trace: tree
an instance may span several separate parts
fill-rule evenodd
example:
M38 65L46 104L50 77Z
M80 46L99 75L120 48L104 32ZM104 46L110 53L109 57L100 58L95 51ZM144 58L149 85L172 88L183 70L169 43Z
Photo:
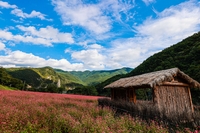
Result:
M69 90L68 93L76 94L87 95L98 95L96 88L93 86L85 86L81 87L78 87L73 90Z

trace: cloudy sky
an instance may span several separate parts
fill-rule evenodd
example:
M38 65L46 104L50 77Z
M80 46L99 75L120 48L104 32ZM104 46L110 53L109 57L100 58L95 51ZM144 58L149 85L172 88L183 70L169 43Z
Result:
M164 2L163 0L22 0L0 0L0 66L5 67L40 67L49 66L69 71L72 70L107 70L128 67L134 68L150 56L170 46L199 31L200 31L200 0L168 0Z

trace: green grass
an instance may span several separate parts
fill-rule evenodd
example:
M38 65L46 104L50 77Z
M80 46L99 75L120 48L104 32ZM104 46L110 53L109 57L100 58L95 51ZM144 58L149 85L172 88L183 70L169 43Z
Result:
M15 88L6 86L0 85L0 90L18 90Z

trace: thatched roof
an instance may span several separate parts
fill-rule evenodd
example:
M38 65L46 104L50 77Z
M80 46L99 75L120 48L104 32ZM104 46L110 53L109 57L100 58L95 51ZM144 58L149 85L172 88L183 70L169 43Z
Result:
M153 87L161 85L164 82L171 82L176 76L184 80L190 87L195 88L200 88L200 84L196 81L177 68L173 68L171 69L164 70L148 73L136 76L126 78L122 78L110 84L103 88L119 88L136 87L143 87L141 86L149 87L153 88Z

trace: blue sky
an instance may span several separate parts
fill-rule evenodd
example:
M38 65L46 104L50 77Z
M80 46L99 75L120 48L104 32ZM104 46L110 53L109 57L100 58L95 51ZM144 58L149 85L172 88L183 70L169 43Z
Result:
M68 71L75 70L99 70L116 69L124 67L129 67L134 68L150 56L170 46L199 31L200 31L200 1L196 0L168 0L164 2L163 0L76 0L23 0L23 2L19 0L0 0L0 66L5 67L39 67L50 66Z

